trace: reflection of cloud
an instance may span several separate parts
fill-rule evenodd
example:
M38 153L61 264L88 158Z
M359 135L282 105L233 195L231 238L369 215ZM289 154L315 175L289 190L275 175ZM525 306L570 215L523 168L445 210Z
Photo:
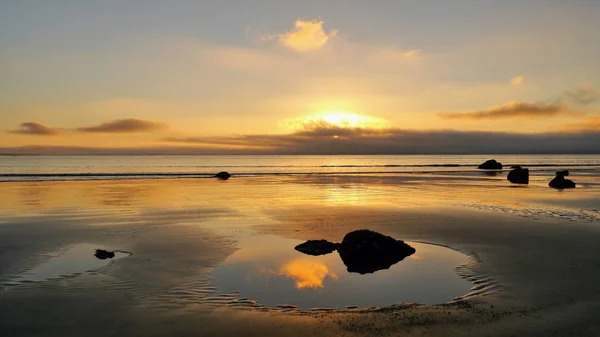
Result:
M100 133L126 133L141 132L154 131L164 129L168 126L164 124L151 121L132 118L127 118L123 119L117 119L105 122L94 126L77 128L77 130L81 132Z
M566 92L566 95L571 99L581 104L588 104L596 101L600 99L600 90L592 85L593 84L585 83L579 86L576 90L571 90Z
M337 30L333 30L328 33L325 32L322 27L324 22L316 20L310 21L296 20L295 27L292 31L281 34L275 36L283 46L296 51L303 52L311 51L319 49L327 43L329 39L337 34Z
M465 112L454 112L438 113L439 117L447 119L475 119L473 120L486 119L516 118L523 117L529 118L536 117L545 117L552 116L568 112L569 106L558 102L551 103L537 102L530 103L528 102L510 102L505 104L499 105L486 110L471 111Z
M517 76L511 79L511 84L514 85L519 85L523 84L525 80L524 76Z
M35 122L27 122L21 124L19 129L7 132L16 134L48 136L57 135L61 134L62 132L50 126L41 123Z
M327 275L333 279L338 279L337 275L329 270L329 268L323 263L319 261L313 260L298 259L287 263L282 266L279 271L279 274L283 275L295 280L297 289L310 288L324 288L323 282Z

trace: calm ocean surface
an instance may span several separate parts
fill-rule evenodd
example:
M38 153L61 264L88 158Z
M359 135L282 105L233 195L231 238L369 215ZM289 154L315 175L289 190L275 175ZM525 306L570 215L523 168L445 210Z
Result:
M302 174L368 174L433 173L442 171L446 173L463 173L476 172L477 165L492 157L503 163L507 169L512 165L520 165L530 168L532 175L549 173L557 169L569 169L582 174L595 174L600 172L600 155L403 155L355 156L345 156L0 156L0 181L80 180L85 179L110 179L204 177L210 177L220 171L228 171L236 176L287 175Z

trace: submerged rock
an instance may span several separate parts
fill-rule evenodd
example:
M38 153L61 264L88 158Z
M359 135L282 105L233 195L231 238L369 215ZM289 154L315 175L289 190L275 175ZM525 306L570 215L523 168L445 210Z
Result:
M216 174L215 177L221 180L226 180L230 178L231 176L232 175L227 172L224 172L224 171Z
M507 178L511 183L520 184L528 184L529 180L529 170L527 169L523 169L522 167L518 166L513 166L513 170L512 170L508 173Z
M346 266L348 271L362 274L371 273L383 269L387 269L407 257L415 253L415 249L402 241L379 233L368 230L358 230L346 234L338 250L339 255Z
M497 170L501 170L503 167L503 165L495 160L496 159L490 159L492 160L487 160L487 161L483 163L478 166L478 169L484 169Z
M110 252L105 250L100 249L96 249L94 256L99 259L103 260L107 259L111 259L115 256L114 252Z
M550 181L548 185L552 188L558 189L575 188L576 184L571 180L563 178L565 176L561 174L557 174L555 178Z
M333 243L326 240L309 240L297 246L294 249L305 254L314 256L323 255L331 253L337 249L338 249L339 244Z
M569 176L569 171L567 170L563 170L561 171L557 171L556 173L557 177L559 175L565 176Z

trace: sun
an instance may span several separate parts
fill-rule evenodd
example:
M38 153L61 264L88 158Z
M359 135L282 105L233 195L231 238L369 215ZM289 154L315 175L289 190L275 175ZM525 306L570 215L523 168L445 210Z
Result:
M342 128L379 128L387 126L387 120L372 116L336 111L323 111L311 115L298 117L286 120L280 123L285 128L294 130L303 129L311 129L317 126L320 127L326 126Z

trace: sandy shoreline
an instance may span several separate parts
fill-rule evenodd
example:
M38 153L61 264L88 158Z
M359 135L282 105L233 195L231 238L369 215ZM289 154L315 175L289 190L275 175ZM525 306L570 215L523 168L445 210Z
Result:
M600 324L594 320L600 312L600 288L595 280L600 259L595 253L600 232L594 206L595 189L559 194L534 187L521 191L489 187L426 186L418 196L410 186L337 177L334 181L269 181L250 179L231 180L224 184L212 181L155 181L15 183L0 186L0 194L5 202L0 216L0 282L45 261L47 253L70 244L89 242L135 252L130 258L120 260L99 271L45 282L5 287L0 292L0 336L138 335L142 336L185 335L316 335L499 336L593 336L599 334ZM366 227L405 240L422 241L449 246L473 257L474 262L458 269L459 274L477 284L470 294L453 303L434 306L406 305L365 312L290 313L260 312L251 309L207 306L201 299L203 289L210 288L211 270L234 252L243 233L252 232L305 240L318 238L335 240L352 230ZM470 205L490 204L488 208L457 207L458 202Z

